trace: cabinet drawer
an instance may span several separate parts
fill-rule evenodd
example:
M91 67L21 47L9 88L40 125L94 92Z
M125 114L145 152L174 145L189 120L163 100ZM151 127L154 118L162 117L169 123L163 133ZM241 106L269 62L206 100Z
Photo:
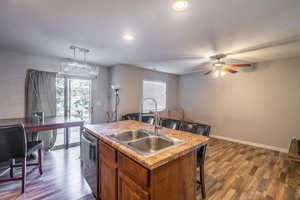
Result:
M105 143L101 141L99 143L99 147L100 157L102 160L106 160L104 161L111 164L116 164L117 155L117 151L112 147Z
M130 178L134 181L139 185L144 188L149 186L149 171L145 168L139 164L129 158L123 154L122 153L118 153L118 167L121 172Z

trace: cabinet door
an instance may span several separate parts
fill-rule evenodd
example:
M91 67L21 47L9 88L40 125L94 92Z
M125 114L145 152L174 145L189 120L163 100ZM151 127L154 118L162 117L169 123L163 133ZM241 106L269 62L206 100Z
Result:
M101 181L100 186L101 200L117 200L117 168L114 166L108 164L103 160L101 160L100 165L101 163L100 172L101 170L100 183Z
M119 200L149 200L149 194L145 191L143 190L135 183L129 178L121 173L118 173L118 190Z

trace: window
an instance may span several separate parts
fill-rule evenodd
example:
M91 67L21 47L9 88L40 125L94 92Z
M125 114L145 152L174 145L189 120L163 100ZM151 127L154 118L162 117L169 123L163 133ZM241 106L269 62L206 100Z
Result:
M165 109L166 109L166 84L165 82L149 81L145 81L144 79L143 84L143 98L152 98L156 100L158 105L158 110L161 111ZM143 112L148 112L153 111L155 110L155 106L153 102L151 101L144 101L143 104Z

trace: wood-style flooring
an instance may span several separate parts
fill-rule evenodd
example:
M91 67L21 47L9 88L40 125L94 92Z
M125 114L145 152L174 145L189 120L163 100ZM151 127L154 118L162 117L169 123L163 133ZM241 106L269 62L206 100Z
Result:
M212 139L209 144L207 158L205 167L206 183L208 200L300 200L300 165L288 162L286 154L260 148L216 139Z
M27 167L27 181L25 193L22 195L20 194L21 190L21 182L8 182L4 184L0 184L0 200L38 200L42 199L49 200L67 200L88 199L92 196L91 191L89 187L82 176L80 170L80 162L79 157L80 151L79 147L74 147L67 150L58 150L50 152L45 152L43 162L43 175L41 176L39 175L38 170L31 167ZM9 174L6 175L9 177Z
M206 177L207 197L208 200L300 200L300 164L292 164L286 159L286 155L278 152L216 139L212 139L209 144L205 170ZM37 200L41 199L50 200L94 200L91 191L81 175L80 170L79 151L79 147L75 147L68 150L61 150L45 153L44 160L44 174L39 176L38 170L30 170L33 168L28 168L28 177L26 193L22 195L20 193L21 182L13 182L0 184L0 200ZM196 200L201 199L200 190Z

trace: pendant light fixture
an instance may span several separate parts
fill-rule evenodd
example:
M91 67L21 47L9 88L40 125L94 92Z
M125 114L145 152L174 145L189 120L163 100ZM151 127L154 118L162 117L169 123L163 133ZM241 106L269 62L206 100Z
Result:
M60 72L62 74L73 75L78 76L82 76L86 77L95 78L98 76L98 72L99 72L97 67L89 65L87 62L86 54L90 52L90 50L85 48L75 46L71 45L70 48L73 52L73 59L68 59L65 61L61 63ZM78 59L77 57L77 53L78 51L82 53L83 56L82 60Z
M173 7L173 10L178 11L183 11L187 9L189 5L188 1L186 0L175 0L172 7Z

